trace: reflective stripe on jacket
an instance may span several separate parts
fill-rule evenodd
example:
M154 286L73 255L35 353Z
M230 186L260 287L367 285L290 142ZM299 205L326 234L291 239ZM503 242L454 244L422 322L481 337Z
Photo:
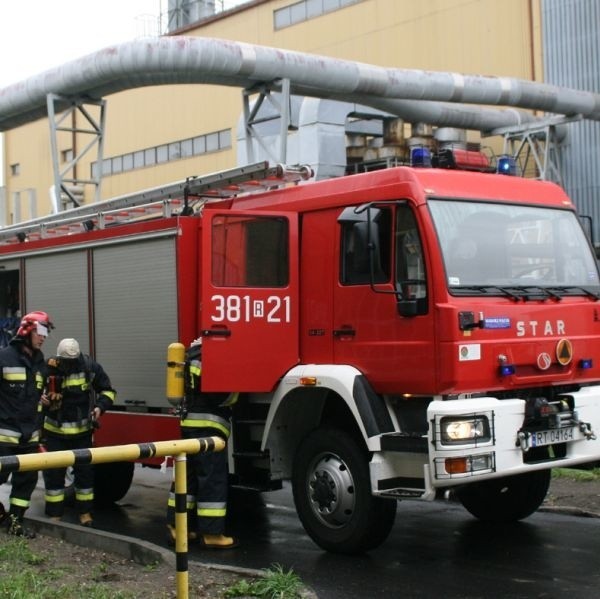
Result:
M31 356L23 351L23 340L16 338L10 341L9 346L0 349L0 444L13 446L20 444L38 444L40 436L40 420L39 413L41 393L44 386L46 367L42 352L35 350Z
M47 434L65 437L72 437L89 433L92 429L92 421L90 415L94 408L99 407L103 413L113 405L116 395L108 376L100 364L94 361L88 356L82 355L79 360L72 363L68 361L63 361L59 358L51 358L48 362L48 377L57 381L58 388L54 390L61 395L55 406L51 403L45 414L43 429ZM94 402L92 393L96 394Z

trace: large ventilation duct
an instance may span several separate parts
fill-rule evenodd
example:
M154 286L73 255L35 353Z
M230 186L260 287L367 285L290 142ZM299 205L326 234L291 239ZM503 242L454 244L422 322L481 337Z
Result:
M7 130L46 116L46 98L49 93L65 96L85 96L96 99L125 90L144 86L170 84L212 84L249 88L259 83L288 78L292 94L360 103L393 113L408 121L427 122L434 125L477 129L485 132L500 127L519 125L533 117L516 111L463 106L467 103L516 107L567 115L581 114L585 118L600 120L600 95L592 93L515 79L464 75L382 67L310 54L219 39L174 36L144 39L109 47L0 90L0 130Z

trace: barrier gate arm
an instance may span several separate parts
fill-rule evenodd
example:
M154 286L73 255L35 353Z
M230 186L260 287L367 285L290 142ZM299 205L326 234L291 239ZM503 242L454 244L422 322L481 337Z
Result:
M186 506L187 484L186 475L187 463L187 454L215 451L222 451L226 444L222 438L214 436L204 438L166 441L95 448L57 451L32 454L22 454L0 458L0 472L9 472L40 470L86 464L132 461L142 458L175 456L175 475L176 581L178 599L187 599L189 595L187 513Z

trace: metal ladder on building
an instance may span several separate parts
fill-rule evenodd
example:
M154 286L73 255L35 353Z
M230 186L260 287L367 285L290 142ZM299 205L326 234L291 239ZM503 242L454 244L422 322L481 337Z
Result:
M269 190L310 179L314 174L309 166L271 165L267 160L198 177L189 177L185 180L104 201L82 206L6 227L0 229L0 245L15 244L105 228L110 226L155 218L194 214L202 206L208 202L231 198Z

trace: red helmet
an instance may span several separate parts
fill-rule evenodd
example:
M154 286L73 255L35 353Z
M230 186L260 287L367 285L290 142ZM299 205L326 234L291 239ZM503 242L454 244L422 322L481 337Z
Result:
M47 313L40 311L33 311L23 316L18 330L17 331L17 336L26 337L34 330L36 330L37 325L39 324L49 329L53 329L54 327Z

